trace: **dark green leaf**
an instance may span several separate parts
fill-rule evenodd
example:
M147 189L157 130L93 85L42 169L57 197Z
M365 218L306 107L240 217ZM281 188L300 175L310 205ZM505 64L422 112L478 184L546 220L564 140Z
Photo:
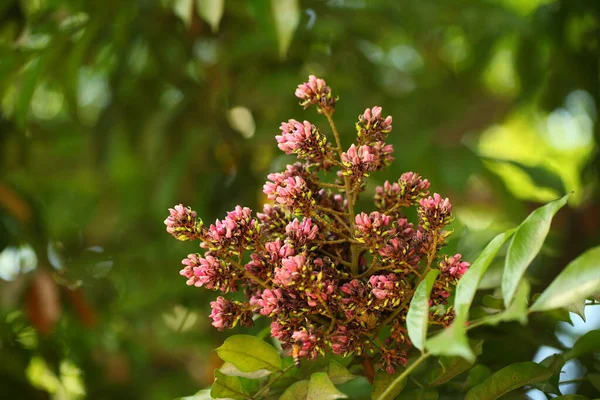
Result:
M471 362L474 362L475 357L468 343L465 326L468 316L470 307L478 287L480 280L499 250L503 245L513 234L516 230L512 229L496 236L486 247L459 281L456 290L455 303L456 316L452 325L430 339L426 343L426 347L433 355L460 356Z
M474 363L461 357L453 357L441 356L438 361L438 365L431 371L429 381L426 385L433 387L441 385L460 374L468 370ZM483 341L479 341L474 346L474 354L477 355L481 354Z
M307 400L309 380L302 380L297 382L296 382L287 388L283 394L281 395L280 400Z
M227 398L244 400L248 398L249 394L243 387L241 379L242 378L226 375L215 369L214 374L215 379L210 394L212 398Z
M540 250L550 229L551 221L556 212L566 204L569 194L559 199L554 201L532 212L517 229L511 241L508 249L502 283L502 292L505 304L508 307L512 301L517 289L519 283L522 279L525 272L530 263L536 256Z
M572 394L568 394L570 395L565 395L556 397L553 399L566 400L590 400L588 397L580 395Z
M439 396L438 392L433 390L419 389L415 389L402 394L395 399L400 400L438 400Z
M490 368L482 364L478 364L471 368L465 381L465 386L469 389L481 383L486 379L492 374Z
M480 384L472 388L467 394L465 400L494 400L507 393L523 386L542 381L550 377L553 373L549 369L533 362L523 362L510 365L498 371Z
M590 382L594 388L600 392L600 373L589 373L587 376L587 378Z
M586 354L600 352L600 330L594 330L587 333L578 339L575 343L572 349L564 354L566 360L580 357Z
M262 340L250 335L237 335L227 338L222 346L216 349L220 358L231 363L238 369L243 372L254 372L262 369L272 371L276 371L281 369L281 359L276 349Z
M559 384L560 376L563 365L564 367L565 361L563 354L553 354L543 360L540 364L545 367L552 371L552 375L547 381L539 382L533 385L536 388L544 392L553 394L560 395Z
M504 303L502 298L501 297L497 297L487 294L483 297L482 301L484 306L490 308L498 310L500 310L504 308Z
M352 374L343 366L337 362L332 360L329 364L328 372L328 376L330 380L331 380L333 384L338 385L342 384L356 378L356 376Z
M512 229L496 236L486 247L473 263L467 271L461 278L458 283L456 290L455 303L456 312L462 314L467 314L477 290L479 283L487 269L500 249L509 238L515 233L516 229Z
M341 392L337 389L329 378L326 373L322 372L319 372L312 374L310 380L308 384L308 390L307 399L313 399L332 400L344 398L347 398L347 395Z
M429 316L429 310L430 306L429 301L430 294L434 283L440 271L436 269L428 272L427 276L421 282L415 291L407 314L406 321L409 336L414 347L423 351L425 342L427 335Z
M467 360L471 363L475 361L475 355L471 349L468 342L468 338L466 334L465 322L465 315L457 315L452 325L426 341L426 349L433 355L458 356Z
M600 286L600 246L588 250L571 262L566 267L537 299L531 308L532 311L541 311L565 307L573 304L578 301L582 300L596 292Z
M518 321L523 325L527 325L528 306L527 308L530 289L530 285L524 278L519 284L519 286L513 302L507 309L497 314L484 318L483 320L486 325L496 325L501 322Z
M371 398L374 400L389 400L393 399L400 393L401 393L407 382L406 378L397 383L393 391L392 391L384 397L380 397L383 393L392 383L396 378L402 374L406 370L403 368L398 368L394 374L389 374L381 370L377 371L372 385L371 394Z

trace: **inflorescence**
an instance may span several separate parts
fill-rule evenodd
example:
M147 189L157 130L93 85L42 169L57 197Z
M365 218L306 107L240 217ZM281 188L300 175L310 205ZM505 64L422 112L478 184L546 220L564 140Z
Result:
M264 205L262 212L253 215L249 208L239 206L207 228L192 209L179 205L174 207L165 221L168 232L179 240L198 240L205 254L191 254L181 262L185 266L180 272L191 286L201 286L224 293L242 290L248 299L242 302L219 297L211 303L213 324L219 330L239 325L250 326L257 314L271 319L271 333L287 351L295 346L300 356L312 359L329 351L337 355L379 355L379 367L390 373L405 362L411 347L405 324L409 304L416 287L431 269L439 269L440 273L434 284L431 296L430 323L448 327L454 314L448 300L459 279L470 265L458 254L451 256L439 254L450 233L444 229L452 220L452 205L438 194L429 195L429 181L412 172L404 173L397 182L387 182L377 188L373 200L376 211L355 213L356 200L365 188L365 181L371 172L384 169L392 162L393 145L384 143L392 128L392 116L382 116L382 108L377 106L366 110L358 117L356 142L344 151L332 117L337 99L323 80L310 75L308 82L299 85L295 93L304 108L314 105L328 119L335 141L333 145L313 123L290 120L281 124L281 134L276 137L279 148L287 154L295 154L300 161L287 167L283 172L269 174L263 190L272 203ZM316 173L337 168L334 182L323 182ZM415 225L406 218L404 209L416 207L418 220ZM381 340L386 325L388 335Z

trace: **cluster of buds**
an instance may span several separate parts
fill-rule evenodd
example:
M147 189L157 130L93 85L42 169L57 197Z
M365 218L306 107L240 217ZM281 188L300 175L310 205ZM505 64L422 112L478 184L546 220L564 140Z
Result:
M251 210L238 206L222 219L206 227L193 211L180 205L171 210L166 222L167 231L180 240L199 240L204 254L189 254L180 273L187 279L187 284L227 293L242 289L247 301L233 301L221 296L211 303L213 324L219 330L252 323L259 316L271 319L271 333L286 350L296 349L298 356L311 359L327 352L343 356L366 355L378 358L380 368L390 373L405 363L412 347L406 331L405 319L414 290L431 269L439 269L440 273L432 290L430 320L432 324L447 326L453 318L453 310L448 300L458 281L470 265L458 254L451 256L439 254L450 233L445 228L452 220L452 207L448 199L429 192L430 182L413 172L404 173L395 183L386 182L377 188L373 201L376 211L356 212L355 205L370 172L385 168L392 160L393 146L384 142L392 129L392 116L383 117L381 107L372 107L359 116L357 124L357 140L345 152L332 118L336 101L324 80L311 76L308 82L298 86L296 94L304 108L314 105L326 116L336 144L330 144L324 134L310 122L291 120L281 123L281 135L275 136L280 149L286 153L298 155L300 162L287 166L285 171L268 175L263 191L272 202L253 216ZM411 223L404 212L415 206L418 219ZM324 181L331 168L338 168L332 180Z

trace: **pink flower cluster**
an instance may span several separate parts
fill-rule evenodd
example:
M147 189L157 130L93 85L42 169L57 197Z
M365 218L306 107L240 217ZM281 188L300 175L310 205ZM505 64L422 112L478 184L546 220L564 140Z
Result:
M281 124L281 135L275 136L279 147L285 154L296 154L301 161L286 167L285 171L270 174L262 190L272 202L254 215L249 208L238 206L221 220L205 227L192 210L181 205L169 210L170 214L165 221L167 231L179 240L199 240L205 254L191 254L183 260L181 274L189 285L228 293L242 288L246 301L235 301L219 297L211 303L213 324L218 330L252 324L253 314L271 319L271 333L287 351L295 347L301 357L312 359L328 351L343 356L366 354L378 358L381 369L393 374L396 367L405 364L412 347L406 333L405 320L411 298L416 288L429 270L437 268L440 272L431 294L431 323L447 326L453 318L452 306L448 302L459 279L469 267L460 254L451 256L439 254L450 233L444 229L452 220L452 207L449 200L429 191L429 181L412 172L405 173L394 183L387 182L375 189L374 210L365 213L354 208L365 186L365 180L371 172L383 169L392 161L393 146L384 142L392 129L392 117L383 117L381 106L368 109L358 117L356 141L344 152L339 136L331 118L336 101L324 80L310 76L308 82L299 85L296 94L305 108L315 104L331 125L336 145L331 145L317 127L307 121L290 120ZM384 343L372 344L386 325L389 333ZM417 220L410 223L405 210L416 207ZM334 179L325 182L326 172L337 167Z

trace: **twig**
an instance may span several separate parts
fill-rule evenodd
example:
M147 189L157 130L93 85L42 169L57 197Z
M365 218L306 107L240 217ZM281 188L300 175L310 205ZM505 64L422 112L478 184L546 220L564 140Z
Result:
M397 386L401 384L402 381L408 377L410 373L412 373L414 369L427 359L427 358L431 356L431 353L424 353L416 360L400 375L391 382L388 386L380 395L377 400L384 400L390 398L391 394L396 390Z
M257 399L262 398L263 394L267 392L272 385L286 372L295 366L294 364L290 364L290 365L279 371L278 371L276 376L274 377L253 396L252 395L251 399Z

